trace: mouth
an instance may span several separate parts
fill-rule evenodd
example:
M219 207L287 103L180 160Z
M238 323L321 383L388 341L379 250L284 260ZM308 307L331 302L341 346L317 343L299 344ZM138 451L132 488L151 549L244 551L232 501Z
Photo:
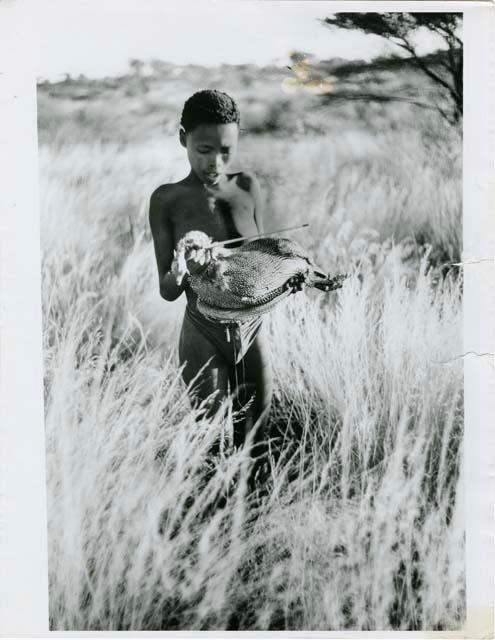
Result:
M215 172L205 172L204 171L203 176L204 177L206 182L213 183L214 183L219 179L220 175L219 173Z

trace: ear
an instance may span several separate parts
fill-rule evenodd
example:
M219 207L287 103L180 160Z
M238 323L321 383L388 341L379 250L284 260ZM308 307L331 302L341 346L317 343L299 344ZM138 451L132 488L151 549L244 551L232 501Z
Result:
M179 131L179 140L181 145L185 148L187 147L187 145L186 132L183 126L181 124Z

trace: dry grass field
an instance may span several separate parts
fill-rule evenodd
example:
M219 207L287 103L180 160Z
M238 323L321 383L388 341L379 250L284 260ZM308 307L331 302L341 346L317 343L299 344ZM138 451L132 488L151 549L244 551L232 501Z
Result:
M464 517L458 493L462 475L463 394L462 353L461 318L462 282L448 263L460 257L462 235L461 138L433 112L406 105L324 104L317 96L281 95L279 82L248 68L230 73L222 86L214 71L181 70L164 78L64 83L39 87L41 209L51 628L56 629L148 630L165 629L364 629L457 629L464 619ZM167 303L159 297L155 262L147 220L149 195L158 184L183 177L188 165L174 130L183 98L204 85L225 87L237 98L244 115L239 165L259 175L271 229L310 221L310 230L293 234L329 272L345 271L351 274L341 291L326 295L297 294L273 311L269 320L276 389L270 424L271 468L263 495L256 502L245 492L249 462L244 452L228 448L233 416L229 404L211 421L190 406L178 367L176 348L184 302ZM221 434L226 445L214 462L206 456L212 441ZM212 508L219 495L228 496L222 509ZM415 82L409 71L398 80Z

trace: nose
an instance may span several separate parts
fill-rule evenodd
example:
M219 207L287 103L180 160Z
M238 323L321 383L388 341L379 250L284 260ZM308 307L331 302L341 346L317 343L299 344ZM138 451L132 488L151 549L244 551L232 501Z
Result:
M218 172L219 171L223 168L223 159L221 154L216 154L210 158L209 165L209 170L213 171L213 170Z

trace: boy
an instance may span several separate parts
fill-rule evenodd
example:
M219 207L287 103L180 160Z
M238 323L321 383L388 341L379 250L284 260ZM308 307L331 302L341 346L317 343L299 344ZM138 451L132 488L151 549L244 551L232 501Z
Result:
M187 278L178 286L172 266L176 244L188 231L202 230L216 242L263 232L263 227L259 186L255 176L241 172L228 174L228 168L236 154L240 116L236 104L227 94L214 90L202 90L186 100L182 114L179 138L182 146L186 148L191 169L187 177L177 183L162 185L152 193L150 204L150 219L159 276L160 295L166 300L173 301L185 292L187 303L179 343L179 359L183 369L183 379L187 385L201 372L193 388L200 401L214 394L210 411L215 411L229 391L235 395L238 408L245 407L245 417L234 428L234 445L241 445L250 429L256 426L258 437L262 436L272 397L272 377L267 340L261 319L231 327L208 320L197 311L196 296L188 285ZM186 254L188 272L193 273L205 267L211 257L210 251L190 249Z

